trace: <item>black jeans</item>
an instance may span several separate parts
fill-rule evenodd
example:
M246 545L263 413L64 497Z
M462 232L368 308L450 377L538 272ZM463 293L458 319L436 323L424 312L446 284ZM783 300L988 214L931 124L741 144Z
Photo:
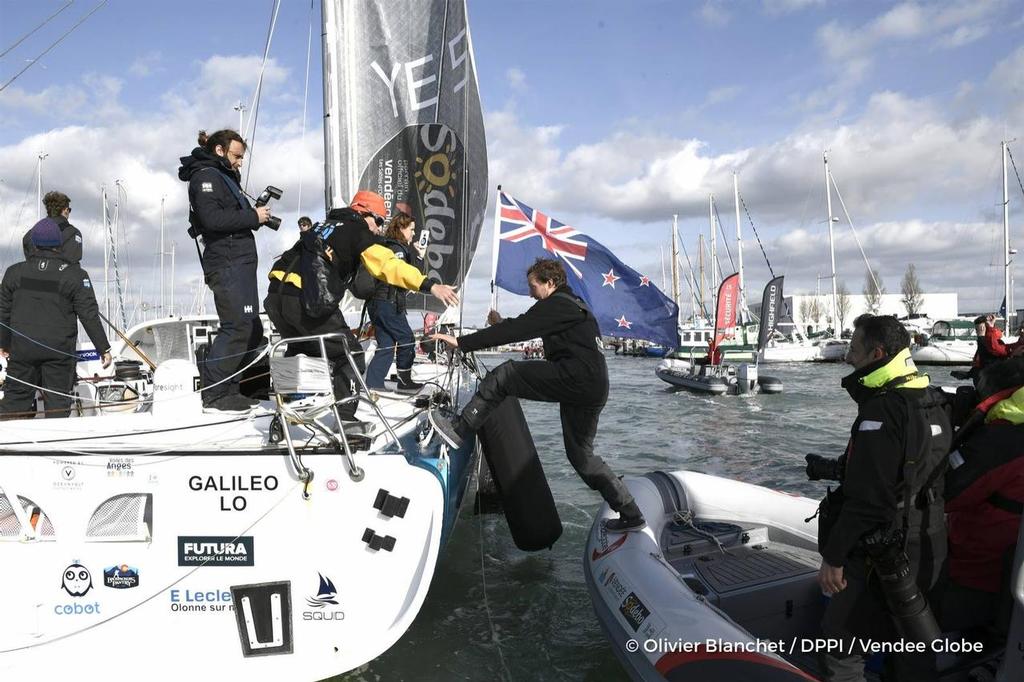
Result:
M0 404L0 414L9 419L30 418L35 416L31 411L36 389L20 382L23 381L49 389L42 392L47 417L68 417L72 399L63 394L70 394L74 386L77 358L73 356L57 354L50 350L41 348L37 350L16 348L12 353L7 366L7 379L4 383L4 396Z
M340 400L353 395L352 383L356 380L345 354L346 345L352 354L360 375L365 371L365 362L362 348L348 326L340 310L335 311L327 317L317 318L306 315L301 298L297 295L275 293L269 293L264 302L264 309L274 326L284 339L288 338L342 332L344 337L325 340L325 347L332 370L333 387L336 399ZM319 357L321 352L317 341L307 341L287 344L286 357L301 354ZM339 407L339 414L344 419L354 419L357 404L353 402Z
M203 388L203 402L207 404L229 394L239 394L240 369L251 363L263 341L263 327L260 319L257 280L257 257L253 237L249 234L225 236L208 244L203 254L202 263L205 281L212 291L219 320L219 329L200 368Z
M567 458L583 481L592 489L598 491L613 510L617 511L634 500L631 493L602 458L594 454L593 443L604 404L588 405L578 403L578 392L575 387L567 386L556 363L547 361L511 361L501 364L485 376L476 394L461 415L464 421L475 431L479 430L490 413L509 395L528 400L560 403L560 413L564 444Z

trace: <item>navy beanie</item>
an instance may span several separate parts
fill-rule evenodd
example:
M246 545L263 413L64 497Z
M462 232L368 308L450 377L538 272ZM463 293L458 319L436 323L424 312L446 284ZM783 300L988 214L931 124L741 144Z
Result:
M58 248L61 244L61 232L60 228L52 218L44 218L36 223L31 230L31 241L36 247L43 248Z

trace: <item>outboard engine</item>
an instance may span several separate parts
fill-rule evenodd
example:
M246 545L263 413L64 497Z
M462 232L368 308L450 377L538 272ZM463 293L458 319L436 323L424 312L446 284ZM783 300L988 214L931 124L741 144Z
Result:
M742 364L738 366L736 374L738 394L747 394L756 392L758 384L758 370L757 365L751 364Z

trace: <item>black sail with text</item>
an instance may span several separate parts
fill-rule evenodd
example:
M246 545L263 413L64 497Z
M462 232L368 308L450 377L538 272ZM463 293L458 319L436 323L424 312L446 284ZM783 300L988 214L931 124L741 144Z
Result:
M783 284L784 276L778 276L768 282L763 292L761 308L761 315L757 351L762 350L766 345L777 325L783 302Z
M326 200L328 209L346 205L357 190L368 189L383 195L389 218L401 210L415 218L418 238L425 229L429 235L424 267L426 274L448 284L458 285L464 280L480 235L487 198L487 160L483 124L471 39L464 0L410 0L397 3L347 2L343 0L323 0ZM423 307L422 296L410 297L411 307Z

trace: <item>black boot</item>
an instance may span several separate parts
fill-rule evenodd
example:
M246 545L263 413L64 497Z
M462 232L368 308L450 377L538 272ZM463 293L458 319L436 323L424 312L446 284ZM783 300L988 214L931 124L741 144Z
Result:
M635 501L632 501L622 506L619 511L619 517L616 519L608 519L604 521L604 528L610 532L625 532L639 530L646 526L646 521L643 515Z
M472 433L460 416L448 417L445 413L438 409L430 409L427 414L430 423L444 442L450 447L454 449L458 449L462 446L464 439Z
M424 386L424 384L413 381L411 369L397 370L398 377L397 386L397 393L413 395L419 393Z

